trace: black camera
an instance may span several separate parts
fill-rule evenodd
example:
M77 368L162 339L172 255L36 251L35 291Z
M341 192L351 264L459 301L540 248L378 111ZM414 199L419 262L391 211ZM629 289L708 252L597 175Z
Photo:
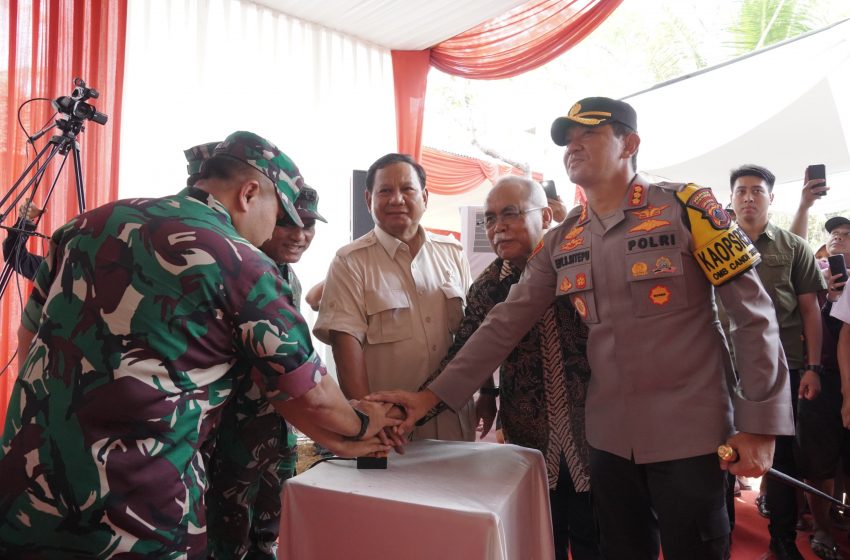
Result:
M52 103L56 110L78 120L90 120L98 124L103 125L107 122L108 116L95 110L94 106L86 102L87 99L97 99L99 96L99 92L92 88L88 88L83 80L75 77L74 82L75 87L71 95L57 98Z

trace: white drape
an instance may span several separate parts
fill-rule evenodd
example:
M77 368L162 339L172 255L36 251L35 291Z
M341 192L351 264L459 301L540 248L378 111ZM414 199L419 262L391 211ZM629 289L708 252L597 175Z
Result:
M251 130L271 140L295 161L305 178L320 194L319 210L330 223L317 223L314 244L295 268L306 290L323 278L335 250L349 241L351 170L364 169L382 154L395 150L394 104L390 51L247 2L235 0L129 0L128 12L119 191L120 198L162 196L173 193L185 186L186 168L183 150L198 143L220 140L235 130Z

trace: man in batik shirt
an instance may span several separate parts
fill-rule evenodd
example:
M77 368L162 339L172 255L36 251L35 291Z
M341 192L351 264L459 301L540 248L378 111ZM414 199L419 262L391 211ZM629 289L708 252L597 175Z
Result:
M589 492L588 449L585 434L584 406L590 373L586 355L587 329L567 300L561 298L556 300L539 321L521 340L500 367L500 387L495 389L490 379L485 385L476 404L478 417L493 419L497 392L501 407L499 412L506 442L540 450L546 458L556 559L568 559L568 549L576 560L600 559ZM433 373L425 385L433 381L483 322L492 308L506 299L511 287L518 282L530 255L552 223L553 216L543 188L532 180L519 177L505 177L499 180L487 196L483 223L489 242L498 256L473 282L467 296L467 307L453 344L439 369Z
M207 547L203 493L207 480L199 449L208 436L212 417L248 370L241 363L255 367L253 375L275 407L309 435L338 453L352 455L387 451L373 435L388 423L384 408L361 402L362 412L350 407L314 352L306 325L288 299L289 291L273 262L256 248L270 238L275 222L285 214L302 225L293 203L304 184L296 165L271 143L251 133L236 132L219 145L194 186L162 199L134 199L110 203L79 216L53 233L49 254L40 268L18 334L24 359L13 390L0 447L0 558L115 557L122 554L162 558L205 559Z
M210 465L209 486L206 496L209 532L209 557L216 559L275 559L280 522L282 483L295 474L296 452L296 435L263 396L261 389L247 376L231 402L223 410ZM300 306L301 285L290 264L298 262L314 238L316 220L327 221L317 212L318 192L305 185L294 205L304 225L300 226L285 216L277 222L272 238L260 247L278 265L282 276L290 287L292 304L298 310Z

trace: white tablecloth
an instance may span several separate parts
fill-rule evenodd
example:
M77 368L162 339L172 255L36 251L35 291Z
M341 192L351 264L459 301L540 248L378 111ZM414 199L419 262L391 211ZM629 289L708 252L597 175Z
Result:
M475 560L551 560L554 556L544 458L538 451L511 445L424 440L409 444L405 455L390 454L388 470L357 470L353 461L323 463L287 481L284 486L279 558L290 560L381 560L452 559Z

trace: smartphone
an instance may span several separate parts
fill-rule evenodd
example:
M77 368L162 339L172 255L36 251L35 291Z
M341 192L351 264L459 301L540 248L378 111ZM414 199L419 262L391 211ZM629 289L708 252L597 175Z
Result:
M830 268L830 275L833 276L839 274L843 275L836 281L842 282L846 282L848 278L845 260L843 254L828 256L829 270ZM841 286L839 290L844 289Z
M825 185L826 174L825 165L823 164L814 164L808 166L806 170L806 175L807 181L815 179L819 179L824 180ZM818 196L823 196L827 193L824 191L816 194Z
M554 181L550 180L545 180L541 182L541 186L542 186L548 199L558 199L558 197Z

